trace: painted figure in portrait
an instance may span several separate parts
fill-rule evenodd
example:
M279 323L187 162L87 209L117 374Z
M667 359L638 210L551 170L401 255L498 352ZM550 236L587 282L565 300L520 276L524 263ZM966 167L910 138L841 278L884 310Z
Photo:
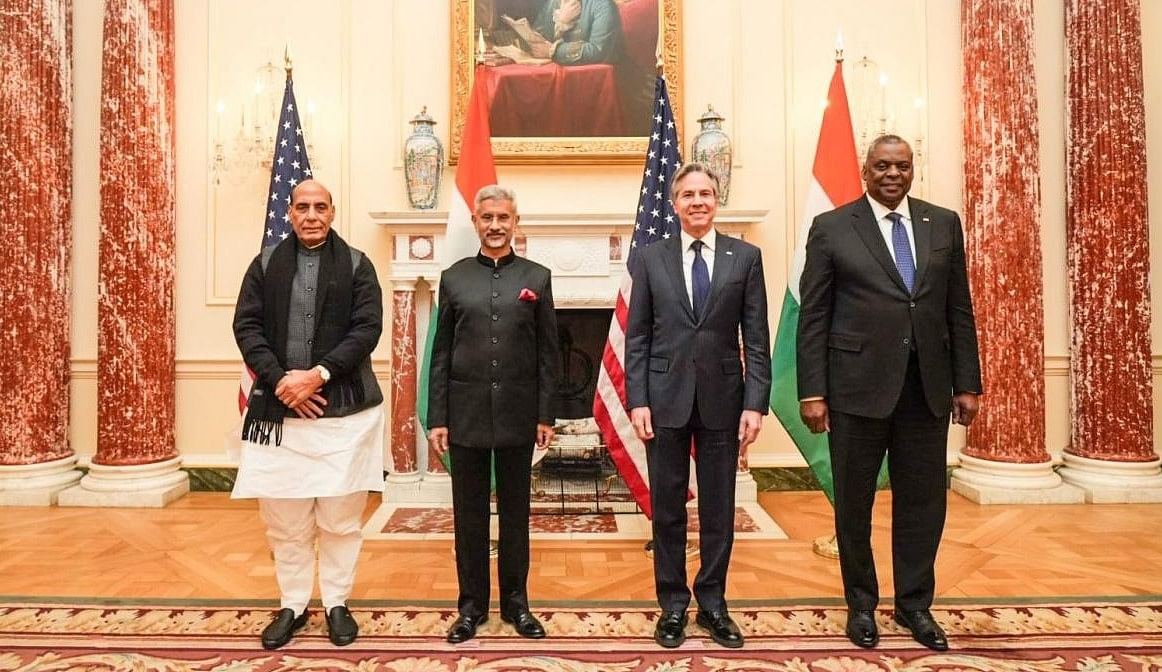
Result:
M652 107L660 0L475 0L473 7L475 32L483 38L483 59L489 70L488 93L491 99L491 130L493 137L617 137L647 135Z

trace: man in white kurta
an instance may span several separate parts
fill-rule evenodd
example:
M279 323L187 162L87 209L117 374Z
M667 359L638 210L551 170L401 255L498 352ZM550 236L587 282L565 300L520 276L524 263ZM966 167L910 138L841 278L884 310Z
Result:
M295 235L265 250L250 264L240 291L234 321L234 334L247 365L256 375L243 425L238 477L232 494L233 498L257 498L273 554L281 597L280 610L261 636L264 649L283 647L308 620L317 558L320 593L330 640L340 646L354 642L359 627L345 604L352 589L361 542L361 523L368 491L383 491L383 396L371 368L370 356L382 332L382 294L371 262L330 229L335 213L329 190L311 179L294 188L289 214Z

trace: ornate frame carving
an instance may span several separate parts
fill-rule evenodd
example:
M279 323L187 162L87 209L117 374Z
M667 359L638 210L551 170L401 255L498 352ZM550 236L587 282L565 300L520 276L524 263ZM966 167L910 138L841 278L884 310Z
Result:
M492 145L495 162L499 164L634 164L642 162L647 146L647 136L631 137L586 137L534 138L492 137ZM449 164L456 164L459 159L466 110L474 76L475 38L474 0L452 0L451 51L451 122ZM663 59L668 91L672 101L678 101L673 105L679 140L683 141L682 96L680 0L658 0L662 25Z

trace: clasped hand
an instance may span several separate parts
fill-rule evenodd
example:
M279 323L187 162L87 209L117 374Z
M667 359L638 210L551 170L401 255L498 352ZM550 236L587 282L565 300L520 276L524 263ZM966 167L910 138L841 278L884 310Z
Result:
M319 392L322 388L323 382L318 372L313 370L290 370L280 380L275 389L275 395L281 402L296 413L302 419L315 419L323 416L325 407L328 402Z

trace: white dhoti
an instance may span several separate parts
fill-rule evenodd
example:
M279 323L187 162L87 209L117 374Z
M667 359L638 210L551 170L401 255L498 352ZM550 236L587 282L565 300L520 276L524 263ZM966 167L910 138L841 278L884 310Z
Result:
M362 542L361 525L368 491L383 491L383 449L385 419L382 405L345 417L315 419L285 418L280 445L264 445L246 442L242 444L238 474L232 498L259 498L261 516L267 527L267 538L274 555L282 608L291 608L298 616L306 607L313 591L317 540L320 591L324 609L345 604L350 595Z

